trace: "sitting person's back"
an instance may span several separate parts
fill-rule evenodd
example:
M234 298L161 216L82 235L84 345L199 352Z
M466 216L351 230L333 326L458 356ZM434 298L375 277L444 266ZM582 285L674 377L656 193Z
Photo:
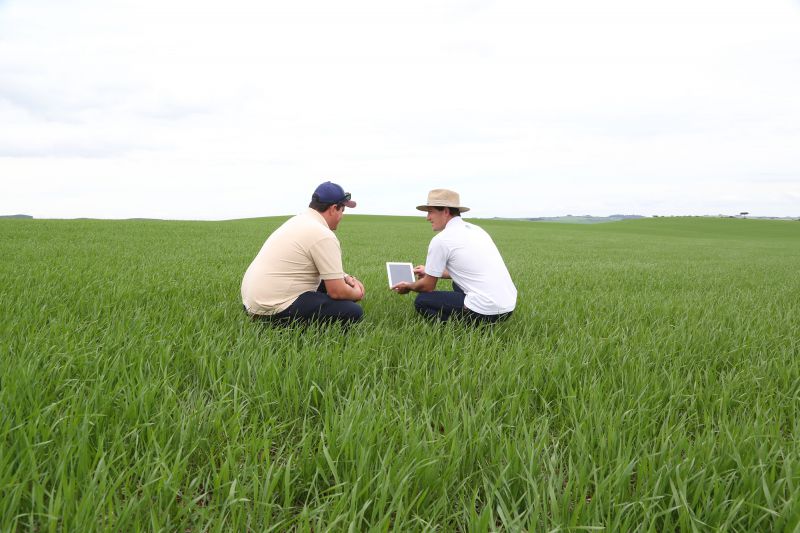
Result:
M326 181L316 189L308 210L288 220L271 234L245 273L241 288L243 307L253 318L268 321L282 322L317 319L324 320L357 321L364 315L361 307L354 303L364 297L364 285L355 278L344 273L342 265L340 243L333 232L341 221L345 207L352 207L356 205L340 186Z

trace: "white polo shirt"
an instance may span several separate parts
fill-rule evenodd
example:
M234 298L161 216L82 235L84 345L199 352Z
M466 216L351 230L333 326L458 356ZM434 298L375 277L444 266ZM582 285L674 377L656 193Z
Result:
M454 217L447 223L446 227L431 240L428 250L425 268L426 273L440 279L444 271L448 271L452 280L462 288L466 294L465 306L472 311L486 315L495 315L513 311L516 305L517 291L498 249L487 232L481 228L458 217Z

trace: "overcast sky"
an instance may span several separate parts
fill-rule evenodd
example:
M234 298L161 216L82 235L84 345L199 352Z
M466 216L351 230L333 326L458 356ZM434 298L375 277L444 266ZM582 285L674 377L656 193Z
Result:
M647 215L740 213L769 216L800 216L800 0L523 0L285 1L229 0L0 0L0 214L24 213L38 217L229 219L301 212L317 184L330 178L352 192L359 213L412 215L432 187L456 189L474 217L636 214Z

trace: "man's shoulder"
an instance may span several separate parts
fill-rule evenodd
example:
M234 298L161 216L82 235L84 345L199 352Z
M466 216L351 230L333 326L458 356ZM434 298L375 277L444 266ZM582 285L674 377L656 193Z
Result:
M470 230L468 231L480 232L478 233L488 234L482 227L471 222L466 222L465 220L464 228Z
M432 238L429 245L429 251L436 250L440 250L443 252L449 252L452 248L457 247L462 240L458 234L454 232L448 232L446 228Z
M335 236L335 235L321 216L315 211L311 209L307 211L296 215L297 224L302 226L313 232L321 234Z
M442 244L448 241L448 235L444 233L447 230L443 230L443 231L436 233L433 237L430 242L431 245L438 244Z
M301 241L310 246L320 241L328 240L339 241L333 231L324 224L320 224L318 220L311 213L301 213L289 219L284 225L285 230L291 235L294 240Z
M455 222L446 226L435 238L438 237L444 240L457 240L461 238L465 232L478 227L462 219L454 219Z

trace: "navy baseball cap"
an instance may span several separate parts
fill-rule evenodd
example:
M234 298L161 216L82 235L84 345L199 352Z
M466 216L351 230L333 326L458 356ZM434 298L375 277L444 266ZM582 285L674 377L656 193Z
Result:
M312 196L312 200L327 204L342 204L350 208L356 207L356 202L351 200L351 194L345 191L340 185L327 181L317 187Z

